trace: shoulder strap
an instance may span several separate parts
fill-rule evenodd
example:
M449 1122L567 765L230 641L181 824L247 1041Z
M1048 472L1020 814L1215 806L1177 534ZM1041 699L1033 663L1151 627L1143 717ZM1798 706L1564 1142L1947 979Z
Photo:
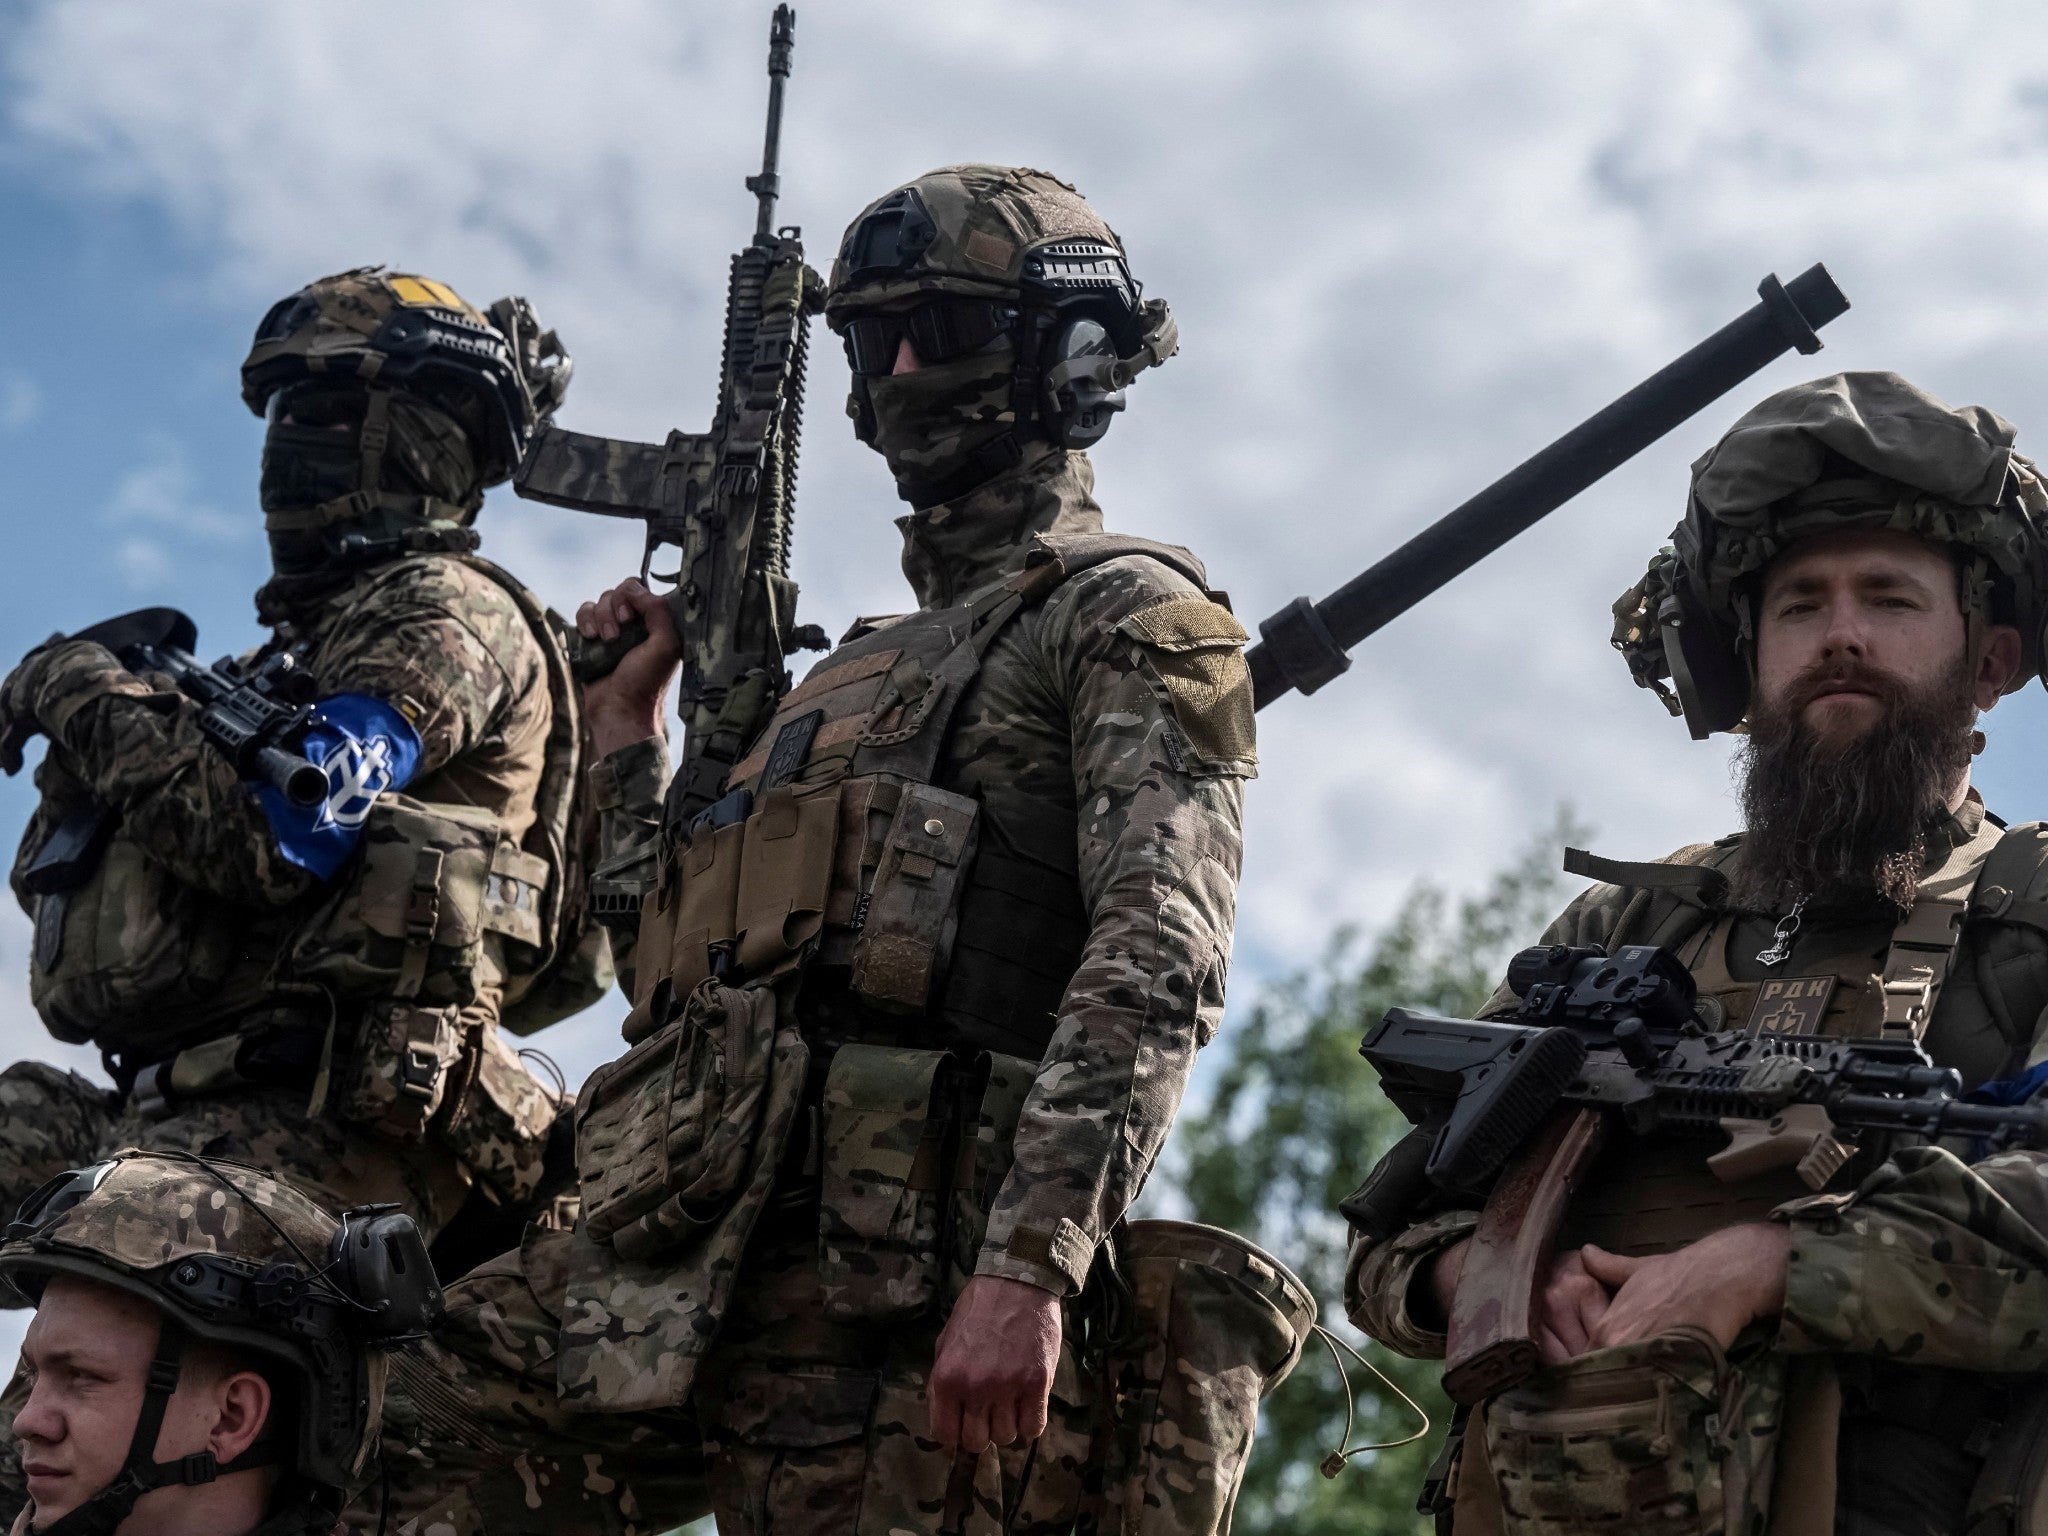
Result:
M586 824L592 813L586 795L580 703L561 622L531 590L497 564L476 555L452 556L496 582L514 602L543 655L551 704L550 727L533 823L522 842L524 851L546 861L553 877L540 891L542 944L532 963L507 980L506 1006L508 1014L558 959L576 953L589 926L587 887L589 871L584 858Z
M1666 861L1634 862L1609 860L1584 850L1567 848L1562 864L1566 873L1622 888L1669 892L1688 904L1707 908L1718 907L1725 901L1729 883L1725 874L1714 864L1687 861L1686 856L1701 850L1691 848L1681 850ZM1719 845L1704 845L1709 851Z
M1974 837L1953 849L1939 867L1921 881L1913 909L1894 931L1882 972L1884 1038L1918 1041L1926 1030L1957 949L1964 919L1991 855L2004 837L2004 829L1987 816Z
M1050 564L1058 567L1052 586L1084 571L1117 558L1138 555L1149 557L1179 573L1207 592L1208 588L1206 569L1201 560L1184 547L1113 532L1067 533L1046 532L1036 535L1027 562L1027 572Z
M2048 866L2048 823L2035 823L2009 829L1987 860L1969 906L1967 921L2001 922L2032 928L2048 936L2048 901L2027 894L2042 887Z

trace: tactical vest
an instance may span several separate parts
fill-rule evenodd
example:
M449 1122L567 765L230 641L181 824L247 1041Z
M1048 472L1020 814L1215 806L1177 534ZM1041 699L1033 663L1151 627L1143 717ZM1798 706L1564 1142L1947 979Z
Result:
M611 981L608 945L588 920L586 851L593 831L583 783L580 706L559 621L510 573L475 556L457 557L498 584L514 602L544 656L552 714L531 826L517 845L504 837L490 812L387 792L373 808L356 852L336 879L284 913L250 912L182 884L117 829L98 863L77 889L38 899L31 995L53 1035L123 1055L144 1109L213 1091L270 1082L316 1087L315 1066L333 1047L247 1048L232 1030L361 1017L360 1039L340 1041L342 1055L356 1052L376 1106L336 1101L350 1117L376 1123L394 1106L418 1135L453 1090L457 1117L476 1121L458 1149L480 1171L507 1154L521 1166L498 1177L501 1187L530 1181L553 1107L504 1046L476 1034L473 1003L495 988L496 1018L518 1032L533 1030L595 1002ZM394 561L323 628L328 634L365 621L360 612L405 562ZM47 837L51 817L39 814L28 843ZM25 843L19 871L36 850Z
M822 1012L843 980L843 1037L1042 1057L1090 930L1080 896L1074 825L991 827L978 801L934 783L956 711L1005 626L1080 571L1123 556L1145 555L1203 586L1201 563L1183 549L1119 535L1039 536L1025 568L963 603L862 625L781 700L767 728L728 776L728 794L688 828L665 828L666 876L642 913L638 995L625 1029L629 1042L644 1039L708 976L749 984L802 971L819 979Z
M1975 836L1955 849L1921 882L1914 908L1893 930L1880 969L1873 971L1870 953L1848 953L1800 962L1798 974L1737 981L1727 959L1739 916L1693 904L1673 910L1651 940L1674 950L1696 979L1701 1019L1711 1028L1841 1037L1921 1040L1935 1015L1980 878L2004 833L1988 816ZM1763 1219L1777 1204L1813 1192L1790 1168L1735 1183L1720 1179L1706 1168L1701 1145L1683 1140L1639 1142L1623 1138L1596 1163L1565 1221L1560 1245L1595 1242L1611 1251L1634 1254L1670 1251L1733 1222ZM1627 888L1641 880L1667 892L1716 884L1740 848L1731 840L1690 865L1621 865L1575 852L1567 858L1566 869ZM1609 943L1638 942L1617 932Z
M1696 1532L1767 1530L1775 1536L1823 1536L1834 1527L1835 1462L1846 1394L1882 1454L1958 1428L1931 1415L1972 1419L2009 1390L1996 1379L1880 1361L1782 1357L1757 1339L1728 1356L1695 1329L1583 1357L1486 1403L1466 1435L1451 1524L1458 1536L1540 1536L1609 1509L1645 1529ZM1698 982L1703 1020L1712 1028L1920 1040L1957 1019L1955 962L1967 924L2002 924L2048 932L2043 903L2032 896L2048 867L2048 830L2036 825L2004 833L1990 818L1922 881L1914 909L1892 931L1878 969L1867 951L1799 962L1799 974L1738 981L1728 959L1737 919L1719 908L1737 839L1657 865L1620 865L1573 851L1565 868L1633 892L1605 942L1660 944L1678 953ZM1789 1172L1724 1183L1703 1166L1712 1145L1616 1140L1576 1194L1559 1235L1560 1249L1589 1240L1623 1253L1666 1252L1733 1222L1762 1219L1777 1204L1812 1191ZM2004 1037L2001 1076L2025 1064L2033 1024L2048 998L2048 951L2029 941L1966 980ZM2014 1515L2042 1504L2043 1465L2033 1449L2045 1409L2032 1403L1990 1453L1971 1503L1990 1529L2024 1529ZM1859 1170L1854 1160L1836 1172L1830 1188L1849 1187Z

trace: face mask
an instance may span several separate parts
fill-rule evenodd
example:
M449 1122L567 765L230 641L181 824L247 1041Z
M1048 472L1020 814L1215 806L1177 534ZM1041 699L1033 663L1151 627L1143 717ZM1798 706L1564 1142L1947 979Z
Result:
M1014 352L1007 342L987 352L903 374L870 378L866 383L874 424L872 445L883 455L898 483L899 493L914 506L929 505L962 493L1001 470L1000 463L977 475L977 454L1013 432L1015 420L1011 404Z
M326 412L337 421L325 426L273 420L267 430L260 471L259 502L266 512L311 508L346 497L361 489L360 401L349 420L348 413ZM463 508L473 505L479 494L474 456L467 435L451 415L400 393L390 398L388 436L377 489L403 496L431 496ZM280 575L302 575L318 570L330 557L329 536L333 529L270 529L273 570Z

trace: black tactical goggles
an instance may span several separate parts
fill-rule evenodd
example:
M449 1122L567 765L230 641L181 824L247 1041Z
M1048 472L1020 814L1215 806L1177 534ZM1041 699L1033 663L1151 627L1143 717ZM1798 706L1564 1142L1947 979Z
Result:
M862 315L847 321L843 334L849 365L856 375L870 377L892 374L902 341L908 340L922 365L940 364L979 352L1011 329L1018 315L1016 306L992 300L937 297L908 310Z

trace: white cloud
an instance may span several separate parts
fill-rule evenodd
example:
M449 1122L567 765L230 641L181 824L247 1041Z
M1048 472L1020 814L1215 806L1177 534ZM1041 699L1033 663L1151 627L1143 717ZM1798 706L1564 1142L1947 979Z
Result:
M1607 646L1608 607L1678 515L1688 460L1765 390L1835 367L1894 367L1946 395L2022 415L2039 391L2047 318L2036 260L2048 230L2048 12L2011 0L1786 7L1752 0L1648 8L1625 0L1542 0L1530 6L1168 3L806 0L784 137L785 219L805 224L821 265L847 217L893 183L939 162L979 157L1046 166L1076 181L1124 235L1148 288L1176 304L1185 354L1136 386L1131 412L1097 455L1103 501L1120 527L1193 545L1252 621L1301 591L1317 596L1746 307L1760 277L1826 258L1855 303L1815 360L1785 359L1364 646L1346 678L1262 721L1264 776L1252 789L1240 952L1265 967L1312 955L1334 917L1373 923L1419 875L1469 887L1569 799L1616 855L1647 856L1728 826L1725 753L1696 746L1629 682ZM477 299L525 291L579 358L567 425L653 439L709 419L726 258L753 218L741 181L759 156L765 6L682 7L642 0L566 10L542 0L366 1L344 9L193 0L172 21L121 0L39 0L13 35L9 118L14 151L58 178L166 208L205 251L235 349L260 307L317 273L376 259L430 270ZM843 367L820 331L797 538L806 615L827 624L901 605L885 475L839 420ZM496 497L485 519L489 547L565 607L639 563L634 529ZM170 459L134 492L138 522L190 492ZM360 67L362 37L404 38L409 67ZM604 1027L578 1020L573 1055L609 1050ZM2040 731L2041 699L2028 694L2000 714Z
M149 439L143 460L121 474L108 499L105 515L109 522L118 526L145 525L169 531L180 540L220 541L237 538L246 533L245 520L236 519L209 503L196 489L194 473L179 443L160 434Z

